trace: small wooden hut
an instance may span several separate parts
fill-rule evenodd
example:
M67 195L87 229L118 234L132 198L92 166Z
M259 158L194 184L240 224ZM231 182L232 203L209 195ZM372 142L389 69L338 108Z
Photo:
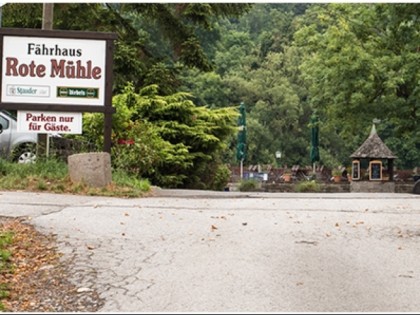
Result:
M352 158L352 172L351 176L352 180L352 191L395 191L395 186L393 182L393 161L397 158L387 146L383 142L377 134L375 124L373 124L369 137L365 141L350 157ZM380 184L362 184L357 182L375 182ZM384 182L392 182L393 185L384 185ZM364 163L365 168L361 168ZM390 186L386 188L384 188L385 186Z

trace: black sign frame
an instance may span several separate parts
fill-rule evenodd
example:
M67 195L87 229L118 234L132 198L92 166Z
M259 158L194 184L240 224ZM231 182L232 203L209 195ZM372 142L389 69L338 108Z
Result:
M105 33L81 31L48 30L34 29L0 28L0 60L3 61L3 52L4 36L27 37L61 38L68 39L83 39L102 40L106 41L105 72L105 83L104 106L90 105L66 104L51 104L35 103L2 102L0 90L0 109L17 110L52 111L75 112L98 112L104 114L104 151L110 153L111 149L112 119L112 114L116 112L115 108L112 105L113 64L114 41L119 37L114 33ZM3 65L0 61L0 73L3 74ZM0 86L2 86L2 75L0 75Z

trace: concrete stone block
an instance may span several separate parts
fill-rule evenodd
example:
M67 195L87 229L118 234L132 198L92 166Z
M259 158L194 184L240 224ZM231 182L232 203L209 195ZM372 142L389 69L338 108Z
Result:
M91 153L85 153L70 155L68 158L68 166L70 178L72 182L83 182L90 186L95 187L104 187L112 182L111 159L110 154L106 152L93 152Z

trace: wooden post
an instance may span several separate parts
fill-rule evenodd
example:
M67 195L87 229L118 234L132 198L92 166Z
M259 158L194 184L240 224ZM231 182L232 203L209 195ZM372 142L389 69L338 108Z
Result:
M112 107L112 89L113 75L113 71L112 67L108 66L107 68L106 75L105 99L104 126L104 152L111 153L111 149L112 143L111 144L112 126L112 115L115 111L115 108ZM112 57L114 48L114 42L108 39L106 49L107 49L106 54L106 64L111 65L113 61Z
M52 30L53 28L53 12L54 4L52 3L43 3L43 12L42 29L45 30Z
M43 3L43 8L42 29L45 30L52 30L53 28L53 12L54 4L52 3ZM48 157L49 153L49 139L48 134L38 134L37 149L37 157Z

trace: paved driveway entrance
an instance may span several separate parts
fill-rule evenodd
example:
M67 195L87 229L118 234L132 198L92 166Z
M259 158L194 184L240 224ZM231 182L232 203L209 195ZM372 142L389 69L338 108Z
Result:
M125 199L11 192L0 192L0 216L32 216L31 223L44 232L57 234L60 250L65 254L63 258L72 260L74 265L73 281L79 286L95 289L106 301L102 312L415 312L420 310L420 196L408 194L325 194L204 192L195 191L159 190L155 198Z

